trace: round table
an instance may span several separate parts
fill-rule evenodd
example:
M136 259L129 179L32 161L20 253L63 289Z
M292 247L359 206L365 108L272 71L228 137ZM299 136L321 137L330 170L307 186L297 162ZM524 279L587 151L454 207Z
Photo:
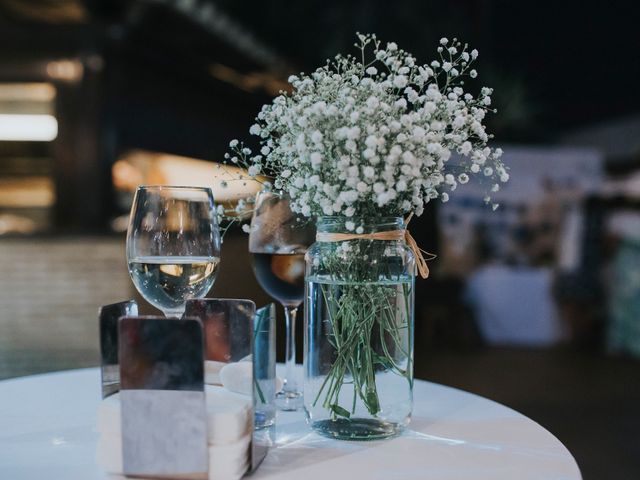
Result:
M410 427L403 435L391 440L367 442L345 442L323 438L307 429L301 412L279 413L275 448L271 449L266 459L251 479L339 480L344 478L367 479L501 480L560 479L581 479L581 474L572 456L559 440L532 420L500 404L463 391L424 381L416 381L414 414ZM98 369L83 369L0 381L0 478L15 480L91 480L109 478L95 463L97 433L95 429L97 408L100 400L100 375Z

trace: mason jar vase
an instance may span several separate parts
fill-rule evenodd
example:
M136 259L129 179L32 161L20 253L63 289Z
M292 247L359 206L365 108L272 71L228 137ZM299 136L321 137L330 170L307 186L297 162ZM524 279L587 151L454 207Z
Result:
M409 423L412 409L413 367L415 258L403 239L404 223L402 218L363 219L338 217L322 217L317 221L318 237L306 254L306 272L304 360L304 404L307 421L316 432L328 437L347 440L369 440L395 436ZM348 221L356 225L358 234L346 228ZM390 235L378 235L382 232L397 232Z

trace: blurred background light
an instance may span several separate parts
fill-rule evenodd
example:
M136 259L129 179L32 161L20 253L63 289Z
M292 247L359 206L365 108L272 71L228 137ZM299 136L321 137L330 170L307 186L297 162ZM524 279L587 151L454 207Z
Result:
M7 111L11 108L15 109L18 103L27 103L46 104L55 98L55 87L48 83L0 83L0 112L5 113L19 113Z
M51 79L69 82L77 82L82 78L84 69L82 63L78 60L58 60L54 61L51 61L47 64L46 69L47 74ZM94 55L93 57L99 57Z
M40 114L0 114L0 141L52 141L57 137L58 129L57 119L53 115Z

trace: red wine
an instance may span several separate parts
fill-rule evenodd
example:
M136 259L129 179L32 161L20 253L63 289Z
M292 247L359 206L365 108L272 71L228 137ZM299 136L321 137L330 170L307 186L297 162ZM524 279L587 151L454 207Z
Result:
M304 297L304 283L305 265L304 254L285 254L253 253L253 264L256 277L262 288L271 296L276 299L285 306L296 306L300 304Z

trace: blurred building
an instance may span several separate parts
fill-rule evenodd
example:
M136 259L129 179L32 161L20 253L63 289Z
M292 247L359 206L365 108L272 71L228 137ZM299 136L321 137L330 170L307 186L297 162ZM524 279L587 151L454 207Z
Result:
M123 236L132 193L139 183L211 185L218 200L224 201L250 191L220 190L220 182L229 172L216 169L230 139L247 130L261 105L284 87L286 65L279 56L209 2L180 1L0 0L0 377L92 364L97 361L97 306L136 296L126 270ZM221 296L244 296L267 301L255 283L237 278L252 278L243 236L230 234L224 247L231 260L222 270L215 292Z
M135 149L138 157L149 151L148 175L136 177L136 172L119 170L121 176L131 173L131 181L154 179L153 160L164 153L206 160L220 160L230 138L247 129L260 106L283 87L285 63L276 55L209 2L161 1L0 0L0 210L0 233L83 231L104 232L121 210L115 195L112 171L115 162ZM164 176L163 183L171 183L172 178Z

